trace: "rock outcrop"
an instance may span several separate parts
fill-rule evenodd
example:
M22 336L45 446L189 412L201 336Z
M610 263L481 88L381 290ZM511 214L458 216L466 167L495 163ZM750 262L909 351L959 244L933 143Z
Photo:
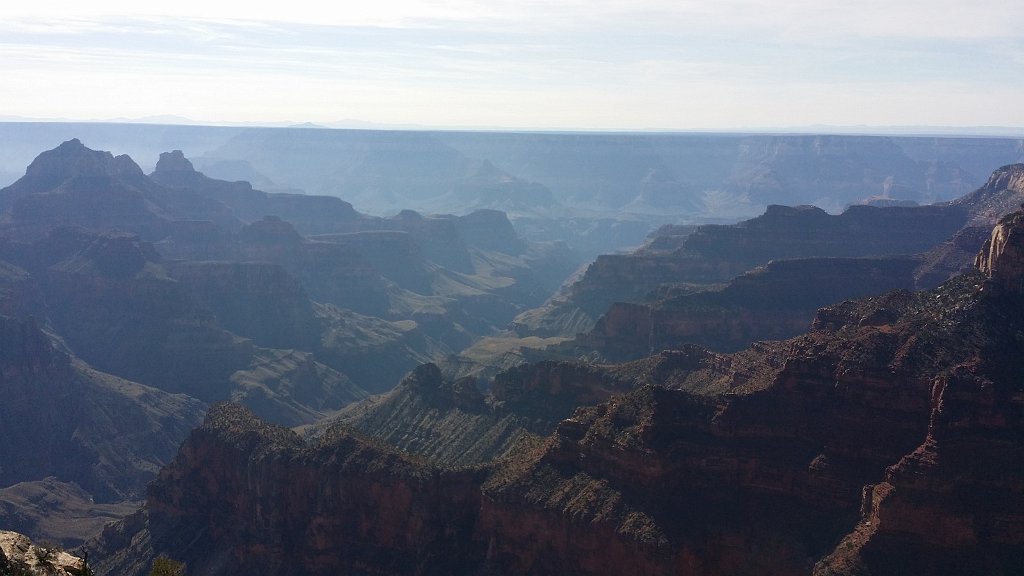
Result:
M9 298L0 302L11 313L39 313L79 356L99 368L144 383L214 401L231 397L230 375L251 368L256 346L307 351L362 386L377 392L390 389L405 372L422 362L440 359L468 345L475 336L497 331L520 311L539 304L577 263L564 248L523 243L504 214L490 209L463 216L424 216L408 210L393 218L368 218L337 198L263 193L242 182L224 182L202 176L180 150L162 154L155 171L148 177L129 159L91 150L75 139L40 155L23 178L0 193L10 206L0 214L0 258L15 264L0 279ZM56 203L29 214L16 210L19 202ZM37 303L25 292L35 288L44 296ZM310 231L332 233L306 237Z
M321 327L314 311L314 305L301 284L280 265L261 262L204 262L169 263L167 267L168 275L186 288L199 306L214 313L219 324L235 334L251 339L258 345L270 348L287 348L303 350L314 350L319 340Z
M1024 396L1020 382L1020 359L1011 351L1024 343L1019 328L1024 317L1020 304L1024 252L1020 252L1020 237L1024 230L1024 212L1015 212L1001 219L975 261L986 278L983 288L998 309L976 356L951 364L931 383L929 427L924 442L887 469L883 481L864 488L860 522L835 550L815 566L815 575L828 576L854 574L893 575L911 572L934 574L1012 574L1019 571L1024 552L1024 483L1019 476L1024 458ZM957 322L969 326L979 310L961 302ZM977 333L962 325L948 328L966 334L977 337Z
M0 574L8 575L71 576L83 576L86 562L81 558L52 545L35 544L27 537L19 533L8 531L0 531Z
M150 244L131 234L112 232L90 233L80 229L59 228L42 240L29 245L6 244L7 257L27 268L40 283L50 324L78 356L98 369L173 392L184 392L205 401L228 398L227 379L231 373L247 364L253 352L252 344L224 330L209 311L201 308L182 284L169 278L159 256Z
M917 273L919 286L927 287L936 285L956 274L971 269L979 244L990 237L993 228L1002 217L1018 209L1024 202L1024 163L1004 166L993 172L987 183L979 189L950 203L966 210L969 215L966 224L949 239L925 254L923 263Z
M116 228L133 232L149 240L157 240L166 235L170 221L201 219L229 228L238 228L238 220L226 206L203 195L188 193L173 193L147 177L133 160L125 155L115 157L109 153L88 149L76 138L39 155L27 169L25 175L9 187L0 190L0 226L6 234L20 239L31 240L43 237L55 227L72 225L97 230Z
M976 266L997 286L1013 293L1024 293L1024 213L1016 212L1001 219L992 232L990 239L986 241L976 259Z
M78 138L66 141L52 150L42 153L27 167L24 177L7 189L3 197L3 207L9 206L16 199L41 191L52 190L74 178L106 178L123 177L136 178L143 175L141 168L127 155L114 156L109 152L92 150L83 145Z
M6 303L16 312L37 312L73 353L97 369L171 392L184 392L207 403L236 397L273 421L295 424L309 423L326 413L366 394L344 374L311 358L312 354L331 348L330 358L349 360L358 356L327 336L347 328L343 322L307 298L302 286L275 264L215 262L165 262L151 244L127 233L110 232L95 234L79 229L63 228L53 231L47 238L31 244L0 243L0 254L28 268L21 286L12 266L9 294L18 298L27 287L36 287L35 297ZM407 369L423 356L398 346L398 362ZM289 353L274 352L275 347L289 349ZM295 371L296 366L306 366L310 369Z

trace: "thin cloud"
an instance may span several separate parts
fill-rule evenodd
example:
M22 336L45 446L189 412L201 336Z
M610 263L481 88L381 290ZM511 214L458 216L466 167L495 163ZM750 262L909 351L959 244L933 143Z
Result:
M81 110L110 108L112 99L145 115L170 113L208 117L252 113L250 120L362 118L379 122L410 122L431 124L541 126L546 117L554 126L605 127L637 121L636 127L676 127L696 122L750 125L759 113L768 121L799 125L798 112L814 122L870 124L908 112L901 124L924 123L919 118L945 115L946 124L978 124L994 115L987 93L1024 94L1024 79L1018 78L1024 43L1019 33L1023 11L1001 0L971 4L950 0L910 0L893 5L874 0L767 3L753 0L702 1L618 0L559 1L453 0L437 3L384 0L356 9L345 6L324 11L306 0L247 9L243 15L221 7L186 0L143 9L134 2L67 3L66 10L35 11L28 3L0 8L0 73L15 78L26 95L10 91L0 97L4 110L17 114L30 104L40 114L30 95L73 84L69 94L51 96L49 103ZM926 99L928 109L904 105L934 89L947 89L949 77L960 83L955 91ZM1003 106L1004 124L1023 124L1021 113ZM161 94L183 94L188 97L163 98Z

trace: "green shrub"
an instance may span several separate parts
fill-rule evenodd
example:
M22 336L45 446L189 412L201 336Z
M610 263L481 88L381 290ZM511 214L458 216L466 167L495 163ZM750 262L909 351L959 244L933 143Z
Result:
M184 576L184 567L182 563L173 560L163 555L159 555L154 561L149 576Z

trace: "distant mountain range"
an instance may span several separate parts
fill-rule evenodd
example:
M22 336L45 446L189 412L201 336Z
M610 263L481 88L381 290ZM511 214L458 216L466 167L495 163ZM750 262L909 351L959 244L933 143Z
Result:
M855 203L904 202L928 203L956 198L978 188L997 167L1024 160L1021 136L990 137L821 134L499 132L129 124L0 122L0 177L12 182L40 149L76 137L90 146L128 154L150 170L161 153L179 148L205 175L226 180L247 180L262 190L338 196L363 212L387 216L406 208L428 213L464 214L475 209L490 208L505 211L520 232L529 240L561 240L588 256L636 247L654 227L671 223L732 222L761 214L768 205L814 204L834 214Z
M947 126L913 125L903 126L829 125L740 127L700 130L666 130L653 127L633 130L603 130L599 128L479 126L439 126L378 122L354 119L305 121L271 121L215 122L200 120L174 115L155 115L133 118L124 117L101 119L42 118L0 115L0 122L64 122L68 123L89 122L112 124L155 124L162 125L272 127L351 129L466 131L507 132L557 132L596 133L648 133L671 134L707 133L780 134L832 134L867 135L1024 137L1024 127L994 126Z

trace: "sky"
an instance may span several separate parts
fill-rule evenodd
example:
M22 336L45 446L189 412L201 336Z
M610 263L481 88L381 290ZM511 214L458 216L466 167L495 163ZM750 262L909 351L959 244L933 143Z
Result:
M606 130L736 130L842 126L1023 127L1024 121L1024 6L1019 0L475 0L330 2L301 0L246 3L184 0L156 3L116 0L4 2L0 14L0 118L100 120L177 116L205 123L367 123L371 125L476 128Z

